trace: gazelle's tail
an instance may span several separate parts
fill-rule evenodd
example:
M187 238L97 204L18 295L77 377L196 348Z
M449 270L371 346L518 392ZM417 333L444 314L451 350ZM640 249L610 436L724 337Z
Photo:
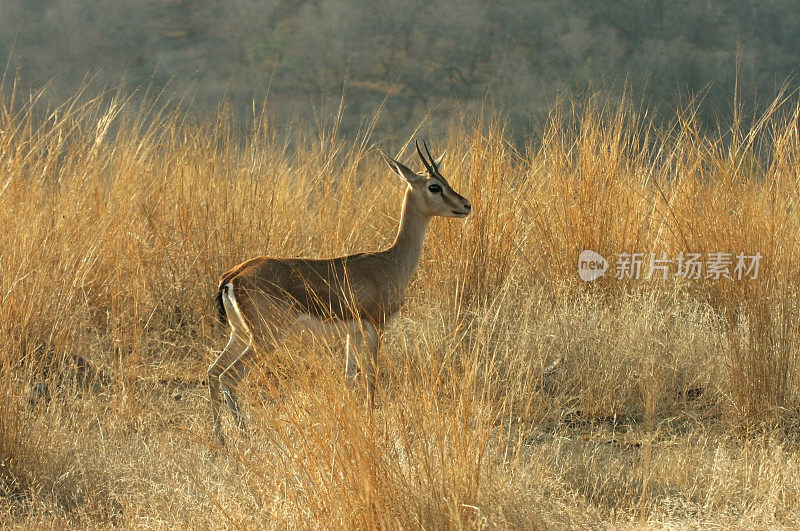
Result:
M226 288L227 290L227 285L222 285L219 289L217 293L216 300L217 309L218 313L217 317L219 322L223 325L227 325L227 316L223 299L223 293Z

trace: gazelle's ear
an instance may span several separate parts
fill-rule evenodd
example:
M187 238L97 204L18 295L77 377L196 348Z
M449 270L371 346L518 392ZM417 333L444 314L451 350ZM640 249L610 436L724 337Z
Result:
M446 153L446 150L442 152L442 153L439 157L439 158L435 160L435 164L439 171L441 171L443 166L442 167L442 163Z
M393 159L381 151L381 154L383 158L392 170L406 182L410 184L420 182L425 180L425 177L417 174L413 171L401 163Z

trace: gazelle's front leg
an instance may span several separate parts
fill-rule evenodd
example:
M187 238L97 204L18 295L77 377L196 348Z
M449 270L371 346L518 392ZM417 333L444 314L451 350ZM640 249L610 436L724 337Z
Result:
M368 405L371 412L374 408L374 404L375 390L377 386L379 373L378 362L378 350L380 341L380 337L378 331L374 329L368 340L368 347L367 352L368 356L366 376L367 384Z
M345 347L346 353L345 371L348 387L352 387L354 385L359 369L359 364L356 354L357 344L362 341L360 334L356 335L352 334L347 334Z
M375 326L363 320L357 330L348 333L346 344L346 364L345 369L348 385L353 386L357 375L359 365L363 366L367 385L368 400L370 409L374 406L374 391L376 383L377 367L377 352L379 344L379 333Z

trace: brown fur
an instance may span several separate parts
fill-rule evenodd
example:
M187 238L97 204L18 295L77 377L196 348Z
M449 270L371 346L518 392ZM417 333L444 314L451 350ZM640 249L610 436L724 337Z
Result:
M258 294L284 306L292 314L307 314L324 321L333 319L345 321L366 320L378 328L382 328L386 321L399 310L402 300L398 286L393 286L392 267L382 252L374 253L363 253L330 259L284 259L265 257L254 258L236 266L220 277L220 291L229 283L233 285L236 298L251 329L255 331L261 328L250 311L243 310L254 306L253 295Z

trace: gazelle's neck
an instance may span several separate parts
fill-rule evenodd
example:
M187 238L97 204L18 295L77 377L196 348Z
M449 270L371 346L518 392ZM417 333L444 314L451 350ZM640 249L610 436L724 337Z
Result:
M410 187L406 192L403 203L399 228L395 241L384 253L396 268L396 276L399 286L404 290L407 286L420 261L426 231L430 218L419 211L410 196L411 191Z

